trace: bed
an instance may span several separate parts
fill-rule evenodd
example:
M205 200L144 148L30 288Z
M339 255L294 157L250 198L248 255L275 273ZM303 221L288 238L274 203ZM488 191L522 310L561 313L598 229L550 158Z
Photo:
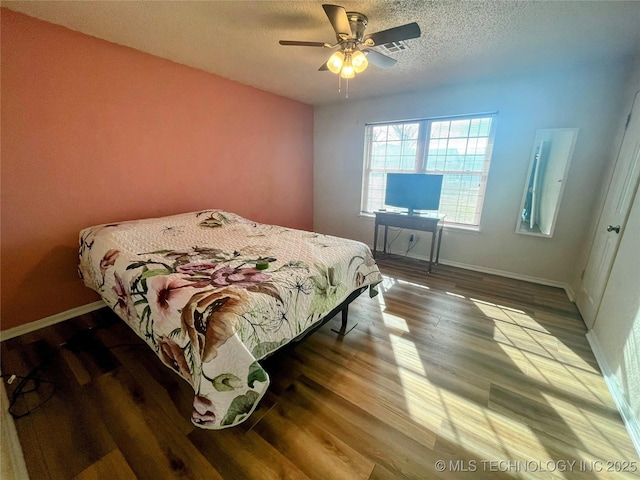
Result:
M186 380L194 389L192 422L201 428L220 429L237 425L249 417L268 388L269 376L258 362L291 342L301 338L339 311L343 311L343 331L345 326L348 303L367 288L372 297L382 277L367 246L360 242L321 234L254 222L233 213L220 210L208 210L171 216L90 227L80 231L79 272L86 286L94 290L155 352L162 362Z

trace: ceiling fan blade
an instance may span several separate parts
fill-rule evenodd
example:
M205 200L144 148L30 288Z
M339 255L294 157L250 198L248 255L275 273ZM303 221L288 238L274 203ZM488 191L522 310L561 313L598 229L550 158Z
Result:
M319 47L323 47L327 44L323 42L296 41L280 40L279 43L280 45L293 46L300 46Z
M374 42L374 45L383 45L389 43L420 37L421 33L419 25L415 22L374 33L365 37L365 42L370 39Z
M319 71L328 71L328 66L326 61L318 70Z
M397 60L393 58L373 50L363 49L368 61L372 64L378 67L385 69L391 67L397 63Z
M323 4L322 6L330 22L338 37L342 38L343 36L350 37L352 36L351 27L344 7L328 4Z

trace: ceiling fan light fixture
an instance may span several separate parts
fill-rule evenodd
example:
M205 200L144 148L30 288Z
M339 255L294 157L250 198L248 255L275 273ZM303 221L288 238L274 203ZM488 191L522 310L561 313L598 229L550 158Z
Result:
M340 71L340 76L346 79L350 79L355 77L355 70L352 61L351 54L348 53L345 58L345 60Z
M351 62L353 66L355 73L361 73L366 69L368 65L368 61L366 57L363 52L357 50L352 54L351 58Z
M332 73L339 74L343 66L345 58L344 54L340 51L336 51L329 59L327 62L327 67Z

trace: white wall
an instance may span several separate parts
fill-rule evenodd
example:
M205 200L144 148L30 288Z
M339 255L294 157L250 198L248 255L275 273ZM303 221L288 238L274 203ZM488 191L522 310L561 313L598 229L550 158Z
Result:
M571 281L571 287L575 292L579 292L582 279L582 273L586 267L590 250L599 221L601 211L603 209L608 187L612 177L618 152L624 136L627 117L631 110L636 92L640 89L640 46L639 44L634 62L628 65L628 79L624 92L622 107L618 113L615 121L616 129L614 139L611 146L610 156L611 160L603 174L603 179L599 190L595 196L596 200L595 203L596 207L593 214L590 219L589 226L585 237L589 240L584 242L578 253L578 260Z
M622 106L624 86L628 76L628 62L614 64L582 67L578 69L448 86L416 93L353 102L348 100L315 109L314 164L314 230L322 232L357 239L373 245L373 218L359 216L363 168L364 124L371 122L499 111L492 163L479 233L445 229L441 254L443 260L561 283L569 282L576 268L576 260L594 210L596 195L610 159L615 128ZM516 234L515 229L536 129L580 127L573 159L553 238L541 238ZM425 237L411 253L428 257L429 243ZM398 239L400 249L407 244L406 237ZM357 89L357 78L349 87Z

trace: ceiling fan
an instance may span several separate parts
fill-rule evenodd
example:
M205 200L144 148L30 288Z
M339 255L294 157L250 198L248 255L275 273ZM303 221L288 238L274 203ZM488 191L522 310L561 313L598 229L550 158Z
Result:
M367 68L369 62L381 68L389 68L398 61L370 48L372 47L419 37L421 33L419 25L415 22L366 35L364 34L368 21L366 16L357 12L346 12L345 8L337 5L323 4L322 6L336 34L337 42L333 44L320 42L280 40L280 45L291 46L301 46L331 48L339 48L318 70L328 70L339 75L343 78L350 79Z

